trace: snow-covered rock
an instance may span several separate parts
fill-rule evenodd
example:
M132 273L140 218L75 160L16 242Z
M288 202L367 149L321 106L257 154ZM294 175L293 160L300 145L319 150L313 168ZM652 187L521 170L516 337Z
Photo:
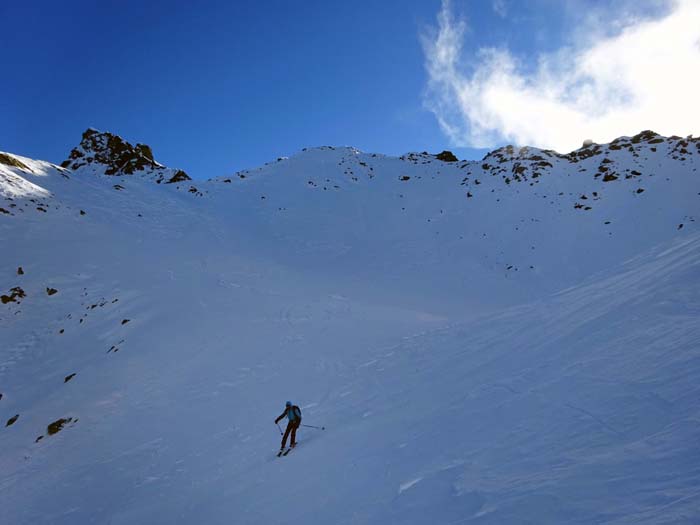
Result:
M108 132L101 132L90 127L83 133L81 143L70 152L68 159L63 162L60 166L76 171L84 171L109 175L129 175L138 174L151 177L158 183L164 182L168 183L183 182L191 179L184 171L167 168L155 161L151 148L147 145L138 143L134 146L120 137Z

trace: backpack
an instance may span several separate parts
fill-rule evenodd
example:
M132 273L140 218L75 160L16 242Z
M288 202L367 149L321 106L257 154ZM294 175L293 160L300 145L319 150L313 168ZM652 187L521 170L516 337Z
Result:
M298 406L295 405L291 407L294 414L297 418L300 423L302 418L301 410Z

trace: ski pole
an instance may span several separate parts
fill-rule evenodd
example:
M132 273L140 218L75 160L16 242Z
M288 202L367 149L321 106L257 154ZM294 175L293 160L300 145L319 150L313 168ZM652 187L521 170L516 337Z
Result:
M307 427L323 430L325 430L325 427L321 427L310 425L302 424L302 426Z
M276 424L279 430L281 435L283 435L283 433L281 429L281 428L277 422Z

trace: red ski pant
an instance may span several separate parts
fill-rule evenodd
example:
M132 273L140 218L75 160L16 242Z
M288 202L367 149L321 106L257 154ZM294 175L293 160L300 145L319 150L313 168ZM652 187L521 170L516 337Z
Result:
M294 445L296 442L296 431L300 424L300 421L289 421L284 434L281 445L283 449L286 445L287 439L291 431L291 445Z

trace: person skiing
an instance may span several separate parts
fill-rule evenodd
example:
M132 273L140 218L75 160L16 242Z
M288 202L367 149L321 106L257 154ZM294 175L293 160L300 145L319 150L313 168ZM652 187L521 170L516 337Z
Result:
M276 424L286 416L288 418L288 422L281 444L281 451L285 448L287 439L291 432L291 440L290 447L293 448L296 444L296 431L300 426L302 417L301 414L301 409L297 406L292 404L291 401L287 401L283 413L274 420Z

